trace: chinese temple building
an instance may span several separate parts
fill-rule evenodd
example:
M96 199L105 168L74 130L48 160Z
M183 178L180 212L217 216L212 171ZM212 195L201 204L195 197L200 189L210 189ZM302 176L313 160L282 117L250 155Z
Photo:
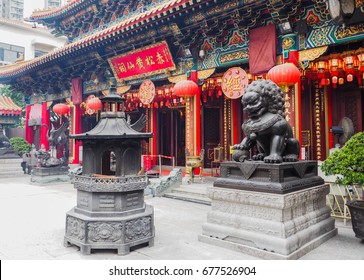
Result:
M4 126L8 125L12 125L17 123L20 116L22 112L22 109L17 105L16 105L10 97L0 95L0 125Z
M163 164L172 165L170 158L174 157L176 166L184 166L186 155L197 156L204 150L204 163L207 168L214 159L214 148L221 147L222 154L221 159L230 159L230 147L240 142L243 136L240 126L245 119L240 100L246 84L265 75L273 66L287 62L295 64L300 70L301 80L294 85L287 85L285 92L286 117L302 147L301 154L302 159L324 160L337 141L330 128L338 125L343 117L351 118L354 132L363 131L363 108L362 85L364 77L364 5L362 0L340 1L335 6L324 0L275 0L263 1L241 0L75 0L62 7L33 13L30 19L51 28L54 35L68 37L68 44L38 58L0 69L0 83L9 84L15 89L24 93L27 102L26 113L26 137L28 142L48 146L46 134L54 104L65 103L70 107L70 134L80 134L94 128L100 113L88 107L88 100L108 93L110 82L117 82L117 93L126 97L125 108L133 122L146 114L146 132L154 133L154 137L144 148L144 154L165 156ZM70 139L70 163L80 163L79 143ZM175 85L184 80L192 80L198 85L197 89L185 85L183 89L176 91Z

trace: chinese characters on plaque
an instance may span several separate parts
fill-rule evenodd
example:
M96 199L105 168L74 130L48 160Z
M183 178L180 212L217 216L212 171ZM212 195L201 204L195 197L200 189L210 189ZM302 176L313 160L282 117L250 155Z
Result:
M109 64L110 64L115 76L119 79L124 79L126 80L134 78L139 77L160 73L166 70L175 70L175 65L172 59L172 57L167 44L164 40L162 42L151 45L146 48L135 50L131 52L109 59Z
M222 90L225 95L226 96L231 99L236 99L242 96L248 84L248 76L246 72L242 69L239 67L233 67L226 71L223 76L222 81Z

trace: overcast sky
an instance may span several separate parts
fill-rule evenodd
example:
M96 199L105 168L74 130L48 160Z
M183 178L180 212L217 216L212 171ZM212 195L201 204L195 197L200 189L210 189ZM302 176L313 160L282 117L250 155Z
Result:
M43 9L44 7L44 0L24 0L24 17L26 18L30 16L32 12L36 9Z

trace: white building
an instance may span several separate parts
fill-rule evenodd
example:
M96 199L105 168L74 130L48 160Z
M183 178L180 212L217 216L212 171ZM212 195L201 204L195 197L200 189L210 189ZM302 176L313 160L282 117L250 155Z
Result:
M66 41L66 37L56 37L52 35L48 29L18 21L0 18L0 65L6 65L11 64L19 60L29 60L49 52L55 48L63 46Z
M23 21L24 5L24 0L0 0L0 4L1 12L0 16L4 18Z
M60 7L63 3L63 1L61 0L45 0L45 9L57 7Z

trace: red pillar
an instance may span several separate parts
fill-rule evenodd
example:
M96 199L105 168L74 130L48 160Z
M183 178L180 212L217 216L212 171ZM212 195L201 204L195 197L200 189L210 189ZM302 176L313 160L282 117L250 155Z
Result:
M201 93L201 89L199 86L199 90L197 94L193 98L192 111L193 109L193 125L192 123L193 128L194 148L193 155L198 155L200 154L201 144L201 118L200 113L201 115L200 109L201 105L201 101L200 97ZM198 72L194 70L191 70L189 79L193 81L197 84L198 84Z
M332 126L333 125L332 120L332 88L327 87L326 96L327 116L326 114L327 122L327 126L328 142L328 149L335 147L333 133L330 133L330 129Z
M82 126L80 105L74 105L74 134L78 134L82 133ZM74 148L75 146L74 155L74 159L72 163L75 164L80 164L80 159L79 148L81 145L81 141L75 141L75 143Z
M157 110L151 105L150 111L151 115L151 132L153 133L153 137L151 140L150 154L153 155L157 155L157 145L158 141L157 126ZM156 157L152 157L152 165L155 165L157 161L157 159Z
M48 109L47 111L47 102L43 102L42 105L42 114L41 123L40 142L40 146L43 144L46 150L49 150L48 133L50 123L50 113Z
M26 105L26 112L25 129L25 136L26 140L29 144L33 144L33 136L32 129L29 125L29 121L31 108L31 105Z
M232 129L232 134L231 138L232 140L230 144L231 145L233 145L239 143L239 136L241 133L240 122L241 120L239 116L238 117L239 113L238 107L241 101L240 97L239 99L233 99L231 104L232 104L231 114L232 118L231 117Z

